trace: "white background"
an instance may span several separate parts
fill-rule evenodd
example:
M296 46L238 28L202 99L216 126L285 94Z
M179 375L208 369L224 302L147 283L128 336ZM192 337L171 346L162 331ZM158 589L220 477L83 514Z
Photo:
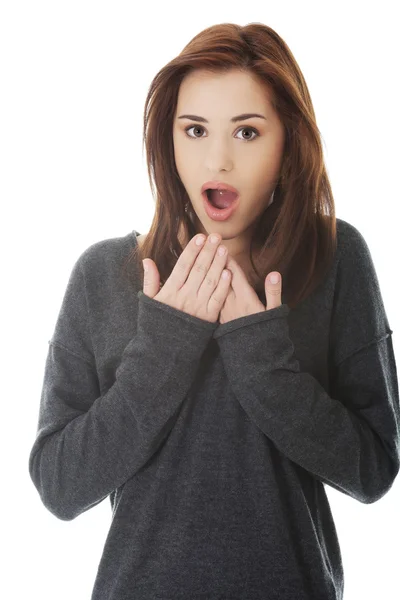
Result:
M325 159L336 203L337 216L356 226L368 243L378 275L397 355L399 351L398 275L399 241L399 93L398 83L399 41L395 2L259 2L151 2L140 6L134 2L46 1L27 2L3 1L0 10L0 170L2 271L2 376L1 499L3 507L1 596L8 600L33 598L44 600L89 600L111 518L109 498L72 522L61 522L44 508L28 473L28 458L35 436L45 359L61 302L73 264L88 246L100 240L125 235L130 231L148 232L154 210L142 147L142 125L144 101L153 76L201 30L215 24L261 22L272 27L288 43L307 81L322 135ZM372 600L397 598L400 530L400 477L386 496L373 505L364 505L326 486L339 535L345 570L345 600Z

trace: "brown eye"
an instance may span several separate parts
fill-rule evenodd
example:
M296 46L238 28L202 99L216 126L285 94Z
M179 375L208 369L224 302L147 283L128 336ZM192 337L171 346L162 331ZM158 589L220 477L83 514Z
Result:
M191 129L201 129L199 130L204 129L200 126L191 126L185 129L186 133L187 132ZM193 136L188 136L191 137Z

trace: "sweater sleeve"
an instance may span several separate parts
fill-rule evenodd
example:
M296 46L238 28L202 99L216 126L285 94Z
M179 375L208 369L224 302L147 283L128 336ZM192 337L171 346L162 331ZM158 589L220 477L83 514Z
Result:
M200 358L217 325L192 316L148 297L142 291L138 292L137 331L123 351L114 384L101 396L94 354L91 342L83 272L79 259L72 271L49 347L45 367L36 437L29 458L29 470L31 478L46 508L61 520L70 520L99 503L136 473L152 456L167 437L175 422L181 406L193 382Z
M213 336L218 340L228 379L234 395L257 427L264 433L285 456L324 483L366 504L379 500L390 489L399 470L400 460L400 416L397 374L391 334L384 307L373 262L365 241L357 230L352 228L351 244L345 248L339 267L330 334L331 346L330 361L331 382L329 394L311 374L300 370L299 362L294 358L294 347L289 335L288 318L290 310L286 303L276 308L221 324Z

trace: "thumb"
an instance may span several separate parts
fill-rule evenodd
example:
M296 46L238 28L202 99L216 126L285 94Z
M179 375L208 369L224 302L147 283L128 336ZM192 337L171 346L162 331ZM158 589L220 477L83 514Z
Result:
M269 274L265 280L265 291L267 304L266 309L267 310L273 309L281 306L282 302L281 296L282 292L282 279L280 273L275 271Z
M160 276L156 265L152 259L143 259L144 277L143 289L143 293L152 298L157 295L160 290Z

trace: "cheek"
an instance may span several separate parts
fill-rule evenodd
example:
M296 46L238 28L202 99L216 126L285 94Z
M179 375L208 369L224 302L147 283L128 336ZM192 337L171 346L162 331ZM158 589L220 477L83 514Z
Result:
M249 188L255 201L263 203L267 195L268 199L275 187L280 174L281 163L279 157L269 155L267 156L262 156L261 160L254 160L248 167L246 174L246 178L249 182Z
M280 168L282 156L279 146L272 146L274 147L269 146L262 154L262 159L259 164L264 173L266 178L273 177Z
M186 146L178 141L174 143L174 153L175 163L178 171L187 176L190 176L191 165L193 164L193 160L185 147Z

